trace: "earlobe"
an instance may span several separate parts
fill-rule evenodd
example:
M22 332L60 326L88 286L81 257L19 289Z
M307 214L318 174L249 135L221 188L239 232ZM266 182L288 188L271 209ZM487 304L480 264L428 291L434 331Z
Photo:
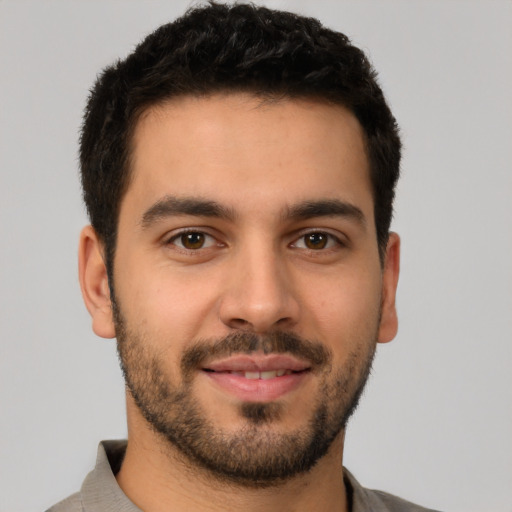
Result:
M92 318L92 327L94 332L99 336L105 338L111 338L115 337L115 331L110 296L107 271L103 255L103 246L92 226L86 226L82 231L80 236L79 251L79 277L82 294L85 304Z
M378 342L382 343L386 343L390 341L395 337L398 330L398 321L396 309L396 293L398 282L400 266L400 239L397 233L390 233L387 246L383 271L382 292L381 317L378 338Z

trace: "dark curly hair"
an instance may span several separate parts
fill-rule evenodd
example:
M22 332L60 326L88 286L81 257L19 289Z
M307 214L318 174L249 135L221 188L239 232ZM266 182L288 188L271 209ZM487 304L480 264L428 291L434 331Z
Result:
M376 73L362 51L352 45L344 34L327 29L316 19L248 4L223 5L212 2L205 6L193 8L173 22L162 26L145 38L126 59L118 61L104 70L92 88L85 111L80 141L80 160L83 195L92 225L104 244L107 268L111 274L115 247L120 203L130 181L130 142L138 117L149 107L180 95L204 95L220 92L249 92L264 98L309 98L341 104L354 114L363 128L369 161L374 202L374 213L379 250L382 259L387 241L392 214L394 191L399 172L401 146L396 123L376 79Z

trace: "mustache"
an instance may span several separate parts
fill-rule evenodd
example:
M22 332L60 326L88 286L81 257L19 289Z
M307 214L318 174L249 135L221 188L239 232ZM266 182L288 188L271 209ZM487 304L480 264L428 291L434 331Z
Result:
M309 362L313 368L327 366L332 361L332 352L321 343L305 339L293 333L277 331L267 334L258 334L247 332L237 332L218 339L203 339L196 342L183 353L181 364L182 375L190 375L208 359L226 357L239 353L249 354L253 352L261 351L265 354L282 354L287 353Z

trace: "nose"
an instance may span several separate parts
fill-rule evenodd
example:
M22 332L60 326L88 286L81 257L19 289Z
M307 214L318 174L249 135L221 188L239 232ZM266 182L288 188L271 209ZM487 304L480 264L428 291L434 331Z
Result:
M231 329L246 330L256 333L263 333L278 329L289 329L297 323L299 316L299 304L292 279L285 260L278 251L270 249L264 250L249 250L241 252L235 260L231 262L229 273L219 307L221 321Z

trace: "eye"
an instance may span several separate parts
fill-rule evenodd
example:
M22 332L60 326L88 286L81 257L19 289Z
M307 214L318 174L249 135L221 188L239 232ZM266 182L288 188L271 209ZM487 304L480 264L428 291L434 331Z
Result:
M197 231L188 231L186 232L182 232L174 236L170 239L168 243L176 246L183 249L190 250L197 250L207 248L216 245L216 241L214 237L203 232Z
M332 235L328 233L322 232L310 232L300 237L293 245L294 247L302 249L316 250L320 250L327 249L334 247L341 244L340 240Z

